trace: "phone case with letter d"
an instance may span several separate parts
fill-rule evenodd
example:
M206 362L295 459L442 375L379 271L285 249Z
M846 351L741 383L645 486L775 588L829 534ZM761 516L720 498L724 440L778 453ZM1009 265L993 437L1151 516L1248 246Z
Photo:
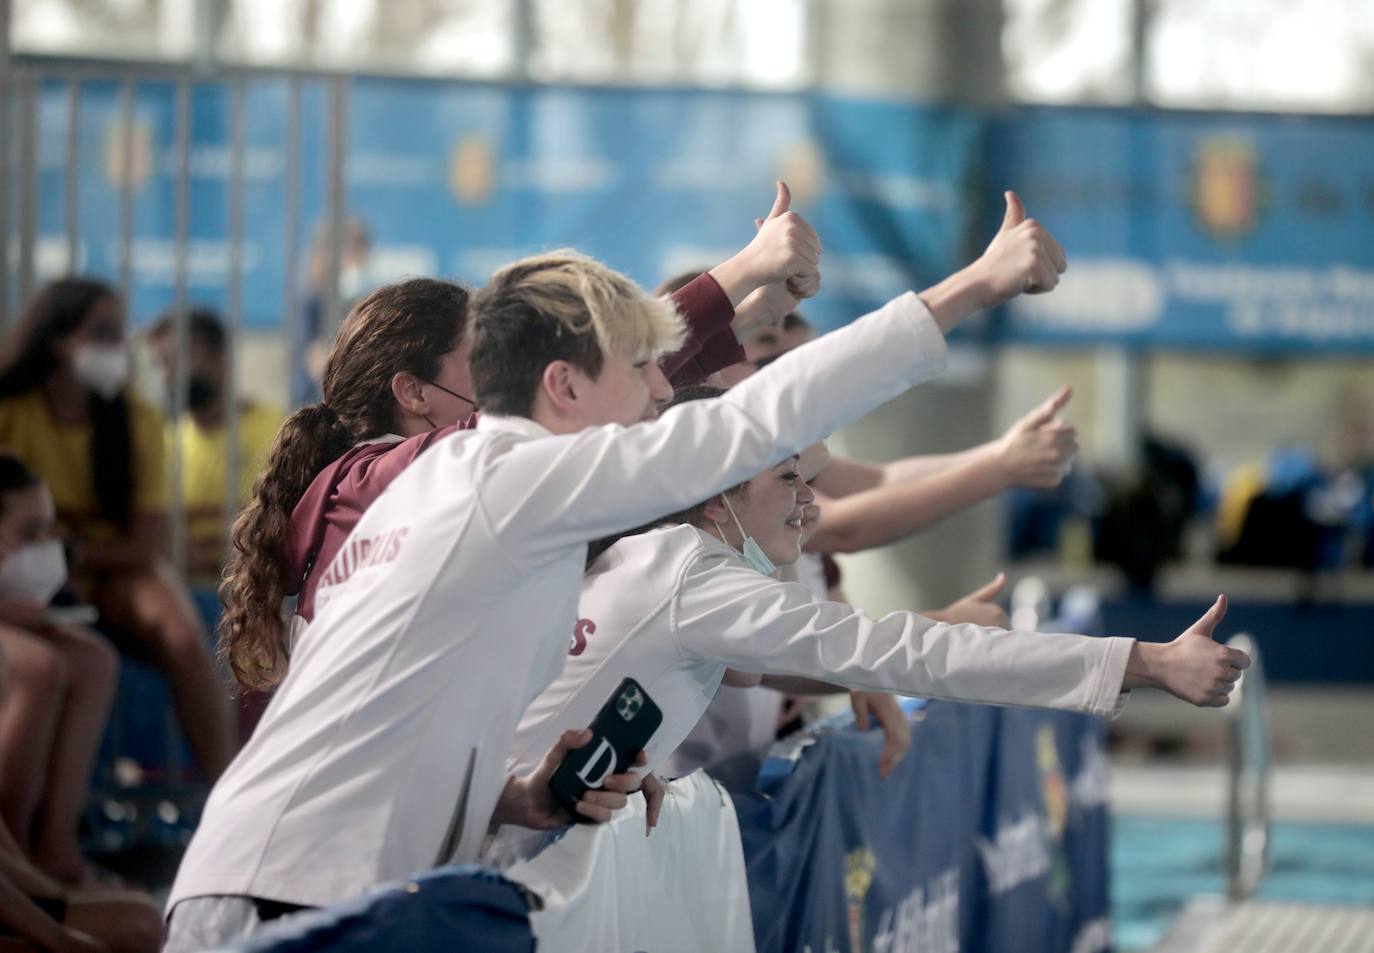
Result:
M576 810L576 804L586 790L601 787L607 776L627 770L638 752L646 746L662 721L662 712L633 678L625 678L604 705L590 726L592 738L588 744L570 753L556 771L550 781L550 788L556 801L578 822L590 822Z

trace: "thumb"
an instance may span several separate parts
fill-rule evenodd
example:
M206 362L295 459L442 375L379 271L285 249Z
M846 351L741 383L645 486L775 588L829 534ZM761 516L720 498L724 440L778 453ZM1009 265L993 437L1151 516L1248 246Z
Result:
M1000 571L993 580L979 589L971 593L962 600L990 601L998 596L1006 586L1006 574Z
M1226 614L1227 608L1227 600L1224 594L1219 595L1216 601L1198 621L1188 631L1202 635L1210 639L1214 637L1214 629Z
M1004 220L1001 227L1003 231L1007 230L1021 223L1026 217L1024 206L1015 192L1008 190L1004 194L1006 205Z
M557 741L545 756L537 774L550 776L565 759L570 752L583 747L592 740L592 732L588 729L577 729L563 731Z
M1021 429L1036 430L1050 422L1055 416L1069 401L1072 395L1072 388L1066 384L1020 420Z
M779 180L776 182L777 192L775 200L767 218L771 220L785 214L789 209L791 199L790 190L784 181Z

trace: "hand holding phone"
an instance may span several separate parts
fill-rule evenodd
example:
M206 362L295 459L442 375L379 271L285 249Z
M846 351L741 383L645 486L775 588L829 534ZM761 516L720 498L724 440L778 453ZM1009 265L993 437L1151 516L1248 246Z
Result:
M634 678L625 678L606 702L590 726L592 737L589 743L569 753L550 779L549 788L556 802L578 822L593 822L577 810L577 803L587 790L601 787L607 777L627 770L633 766L636 754L645 747L662 722L662 712Z

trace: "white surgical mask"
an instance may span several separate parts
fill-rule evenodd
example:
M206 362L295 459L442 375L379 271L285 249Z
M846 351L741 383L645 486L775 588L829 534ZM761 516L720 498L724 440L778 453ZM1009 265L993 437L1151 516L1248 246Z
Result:
M25 544L14 551L0 566L0 598L46 606L65 583L68 574L63 546L60 540L53 539L41 542Z
M776 566L758 544L753 537L745 533L740 522L727 497L722 493L721 498L735 523L743 540L741 550L741 554L746 562L759 573L766 575L771 575L777 570ZM718 523L716 525L717 531L723 543L725 539Z
M124 387L130 376L130 360L126 348L121 345L80 344L75 350L73 357L73 369L76 377L84 387L106 400L113 399Z

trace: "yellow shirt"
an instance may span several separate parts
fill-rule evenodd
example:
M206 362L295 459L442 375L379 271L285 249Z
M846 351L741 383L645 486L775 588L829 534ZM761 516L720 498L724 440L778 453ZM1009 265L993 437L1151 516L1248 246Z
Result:
M1267 479L1266 469L1259 464L1251 463L1236 468L1225 481L1217 508L1216 525L1218 541L1223 548L1233 545L1239 541L1250 505L1264 490Z
M100 515L93 487L92 427L88 424L66 424L55 421L41 392L35 390L0 400L0 446L16 454L46 482L53 497L60 521L78 539L111 539L125 530ZM169 504L169 496L162 417L150 404L130 395L129 405L133 483L133 512L165 512Z
M227 465L227 427L202 429L188 413L175 428L168 427L168 446L174 447L176 432L180 432L182 460L181 482L184 508L187 516L187 533L190 540L214 541L223 539L225 532L224 517ZM240 411L238 437L237 505L245 505L251 497L254 482L262 471L282 418L276 409L256 404L247 404Z

